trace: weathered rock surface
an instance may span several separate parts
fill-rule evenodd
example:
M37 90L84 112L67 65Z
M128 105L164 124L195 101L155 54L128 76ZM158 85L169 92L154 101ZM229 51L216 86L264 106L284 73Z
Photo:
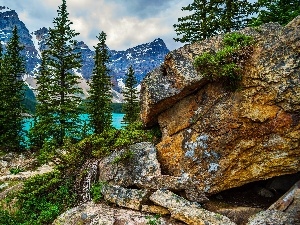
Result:
M197 185L186 173L179 176L162 175L160 165L157 159L157 149L153 144L146 142L142 143L138 143L133 145L128 148L113 152L110 156L103 158L99 163L99 180L114 185L125 187L130 187L135 186L142 189L166 189L176 191L185 191L186 197L188 200L200 202L208 200L201 190L198 190ZM120 158L129 151L133 154L130 158L124 159L116 163L116 159Z
M75 189L77 194L78 195L77 200L82 203L85 203L91 200L91 190L92 184L94 184L98 179L98 165L99 161L94 159L92 160L87 160L79 170L77 176L75 177L77 177L75 185Z
M296 225L300 224L300 181L298 181L280 198L273 204L270 206L268 210L276 210L284 212L294 219L294 223L292 224Z
M299 25L300 16L293 21L285 27L272 23L263 25L257 29L247 28L240 32L254 37L253 53L248 60L244 69L240 89L233 92L228 91L221 82L208 82L193 66L193 62L196 56L207 51L216 51L221 48L222 36L218 36L204 41L185 46L169 53L163 65L149 74L142 84L141 96L142 100L142 120L147 127L158 121L163 134L162 141L157 145L159 161L164 174L178 177L187 176L197 181L197 190L212 194L251 182L300 171L300 149L299 145L300 135L300 87L299 82L300 66L300 29Z
M292 204L284 211L288 213L295 219L295 224L293 225L300 225L300 189L296 189L298 190L295 190Z
M157 204L162 206L168 209L171 213L171 217L183 221L188 224L193 225L225 225L223 224L230 225L234 225L234 223L228 218L219 214L214 213L206 210L202 208L199 204L194 202L190 202L183 198L167 190L158 190L150 196L150 200Z
M164 225L184 225L184 223L165 217L161 217L157 219L154 218L153 215L132 210L112 207L105 204L95 204L91 202L85 204L69 210L63 214L58 217L53 223L53 225L79 225L83 224L88 225L103 225L101 224L110 225L148 225L150 220L153 220L157 222L157 224Z
M109 202L113 203L119 206L124 207L131 209L137 210L141 210L142 206L142 203L146 202L148 199L149 195L150 195L148 191L144 190L132 189L127 189L119 186L105 185L104 185L101 192L102 193L105 200Z
M272 210L265 210L267 211L263 211L250 218L248 223L246 224L249 225L264 225L268 224L277 225L295 225L294 220L288 213L280 212L282 211Z
M235 207L233 208L226 208L218 210L218 213L227 217L232 221L239 225L243 225L247 223L250 217L256 214L262 210L258 208L242 207Z
M160 165L157 159L157 151L154 145L148 142L144 142L142 143L138 143L131 146L127 149L121 149L123 150L113 152L110 156L106 157L100 161L99 166L99 180L109 182L115 185L119 185L125 187L136 185L143 183L143 180L149 177L157 176L161 175ZM122 155L126 154L129 150L133 155L129 158L116 162L116 158L121 158Z

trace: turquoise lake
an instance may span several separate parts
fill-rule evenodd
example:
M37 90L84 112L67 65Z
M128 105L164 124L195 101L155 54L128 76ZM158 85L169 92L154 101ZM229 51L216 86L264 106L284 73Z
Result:
M121 129L122 125L123 126L122 122L124 115L125 114L116 113L112 113L112 123L113 127L118 128L116 129ZM30 128L33 121L33 119L29 118L30 119L25 119L25 122L24 127L25 131L28 131ZM87 120L88 120L88 115L86 114L82 114L81 117L82 119Z

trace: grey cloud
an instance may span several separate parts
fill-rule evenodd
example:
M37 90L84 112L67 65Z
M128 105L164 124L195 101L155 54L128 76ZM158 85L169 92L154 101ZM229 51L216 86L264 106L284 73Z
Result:
M127 1L124 4L124 0L114 0L114 2L121 4L123 4L123 7L127 9L125 10L130 14L137 16L140 18L145 18L152 17L164 10L165 8L169 7L172 2L174 2L174 0L133 0Z

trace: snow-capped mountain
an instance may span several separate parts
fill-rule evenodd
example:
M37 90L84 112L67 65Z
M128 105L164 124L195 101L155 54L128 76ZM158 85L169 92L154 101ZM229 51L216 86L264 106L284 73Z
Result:
M26 62L26 70L27 70L29 74L33 75L35 73L40 61L40 56L34 45L32 36L30 34L24 23L19 19L18 15L15 11L5 7L6 6L0 6L0 40L5 52L7 42L9 41L12 35L12 31L15 26L17 27L19 36L20 36L20 41L23 46L24 46L24 51L23 49L22 54L25 58Z
M108 65L114 86L114 91L120 92L124 86L124 78L128 68L131 64L133 66L138 83L144 78L146 74L162 63L166 54L169 52L163 40L159 38L151 42L134 47L123 51L109 50L110 57L110 61ZM23 22L19 18L17 13L13 10L3 6L0 6L0 40L5 49L6 44L10 40L14 26L17 26L20 38L20 41L25 47L22 53L26 60L26 65L27 73L24 79L30 88L34 88L35 81L35 77L37 74L41 59L41 52L47 48L46 43L46 39L48 36L48 29L44 27L34 32L30 33ZM85 94L89 87L87 81L91 78L94 65L94 51L87 46L83 41L79 41L78 46L82 56L82 68L75 72L80 75L83 87L86 87ZM116 96L120 96L114 92ZM120 99L115 102L121 101Z
M139 84L146 75L148 73L158 66L163 62L165 56L169 51L166 46L162 39L158 38L151 42L144 44L142 44L132 48L130 48L124 51L120 51L110 50L110 56L111 62L109 63L109 67L111 71L111 74L115 82L120 83L120 80L123 80L129 66L131 64L133 68L138 82Z
M118 85L124 78L128 68L132 64L138 83L145 77L145 75L163 62L165 56L169 51L166 46L162 39L158 38L151 42L143 44L137 46L123 51L109 50L110 57L110 61L108 66L110 70L110 74L112 78L114 85L114 89L120 91L121 87ZM89 48L83 41L78 41L78 47L82 56L82 68L77 72L81 73L83 78L87 80L91 78L94 65L94 51ZM41 51L46 48L45 39L48 35L48 29L44 27L34 32L38 45L38 50Z

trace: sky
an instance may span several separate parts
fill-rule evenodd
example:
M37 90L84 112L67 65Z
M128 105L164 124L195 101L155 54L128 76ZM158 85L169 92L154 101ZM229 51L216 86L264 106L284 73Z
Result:
M173 41L173 38L177 36L172 25L178 23L178 18L185 16L188 12L180 10L181 8L193 2L193 0L66 0L69 14L69 18L73 23L73 29L81 34L76 38L80 41L84 41L92 50L97 43L97 37L102 30L107 34L107 38L106 43L111 50L124 50L145 43L150 42L157 38L163 39L169 49L172 50L180 47L184 44ZM53 27L52 21L57 15L58 6L61 5L62 0L0 0L0 6L5 6L16 11L31 33L43 27Z

